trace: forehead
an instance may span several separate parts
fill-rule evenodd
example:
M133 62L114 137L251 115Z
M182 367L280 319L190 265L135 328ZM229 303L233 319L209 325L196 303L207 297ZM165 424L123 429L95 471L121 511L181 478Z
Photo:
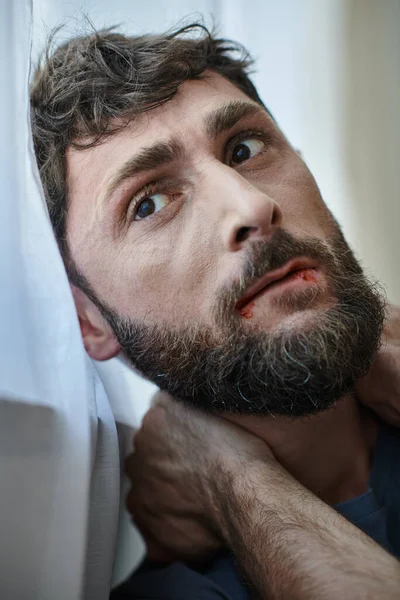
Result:
M199 136L203 131L202 125L206 114L226 102L237 100L251 101L247 95L219 74L209 73L200 80L186 80L172 99L159 107L138 116L125 128L98 146L84 150L67 149L68 188L70 197L77 193L98 192L106 185L118 165L130 155L144 147L172 137L179 138L184 147L196 149Z

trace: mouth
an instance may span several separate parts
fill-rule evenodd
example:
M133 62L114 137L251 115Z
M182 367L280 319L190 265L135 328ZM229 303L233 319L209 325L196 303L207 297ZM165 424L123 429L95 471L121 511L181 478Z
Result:
M316 261L308 258L297 258L290 261L280 268L270 272L258 280L248 289L243 297L236 303L236 310L242 312L248 305L252 303L261 295L268 293L279 286L294 284L315 284L317 280L317 273L318 265Z

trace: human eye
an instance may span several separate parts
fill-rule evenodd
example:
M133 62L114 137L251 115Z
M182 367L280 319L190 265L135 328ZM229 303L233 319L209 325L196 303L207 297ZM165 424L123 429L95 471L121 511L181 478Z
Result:
M139 221L149 217L157 213L167 206L170 202L170 196L165 193L155 193L143 196L135 202L134 212L133 216L133 220Z
M237 166L256 156L258 154L264 151L266 147L266 141L259 135L249 133L242 137L233 141L229 151L228 163L232 166Z

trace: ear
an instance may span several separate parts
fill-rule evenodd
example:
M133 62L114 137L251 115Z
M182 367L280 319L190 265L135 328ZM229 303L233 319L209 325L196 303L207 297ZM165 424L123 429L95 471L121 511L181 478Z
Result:
M107 360L117 355L120 350L119 344L111 328L102 315L97 307L86 295L82 290L71 284L71 288L78 316L83 340L85 348L90 357L99 361Z

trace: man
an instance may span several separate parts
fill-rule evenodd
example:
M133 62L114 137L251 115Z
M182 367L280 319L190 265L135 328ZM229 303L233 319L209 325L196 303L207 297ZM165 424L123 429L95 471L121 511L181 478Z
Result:
M169 35L128 38L108 31L73 40L57 50L37 73L32 91L32 122L36 152L52 222L72 285L86 351L96 360L105 360L122 352L140 372L188 406L203 410L204 415L168 401L151 411L137 440L137 451L129 467L136 486L131 508L154 553L167 552L194 564L191 569L177 562L172 567L142 571L119 592L135 598L247 598L250 593L241 576L263 597L309 598L366 597L395 597L400 581L400 569L394 555L400 556L398 434L359 405L353 390L372 365L381 340L385 305L379 290L365 276L321 197L313 177L266 110L247 75L250 60L235 44L213 38L205 29L193 26ZM222 542L239 561L236 571L229 555L216 553Z

